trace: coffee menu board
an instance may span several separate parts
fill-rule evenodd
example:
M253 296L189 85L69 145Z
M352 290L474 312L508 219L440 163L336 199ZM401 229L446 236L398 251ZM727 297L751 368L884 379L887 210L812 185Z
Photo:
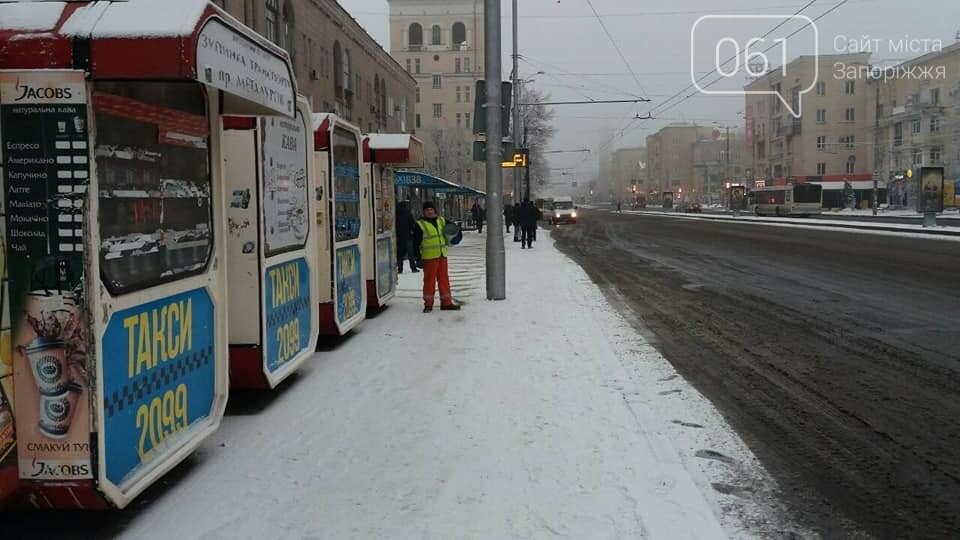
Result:
M265 249L268 256L303 247L308 233L306 169L307 161L307 132L302 115L298 112L295 120L273 116L264 118L262 134L263 168L263 209Z
M17 454L20 478L42 482L92 478L89 442L89 397L86 317L83 304L83 209L89 178L87 95L83 71L49 70L0 73L0 142L2 146L6 244L11 347L1 352L12 357Z

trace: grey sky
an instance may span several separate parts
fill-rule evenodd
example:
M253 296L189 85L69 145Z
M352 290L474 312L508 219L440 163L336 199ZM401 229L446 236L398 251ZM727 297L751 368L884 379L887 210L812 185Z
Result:
M690 121L706 124L715 121L743 126L743 119L735 114L743 109L743 97L696 95L650 121L629 121L633 115L659 106L671 95L690 85L690 30L702 15L791 15L811 0L675 0L669 3L638 0L590 0L639 79L639 86L617 53L586 0L520 0L520 32L521 76L527 77L541 70L547 74L535 76L535 85L557 99L621 99L641 93L654 101L650 104L569 106L556 107L558 133L552 144L553 149L597 148L609 141L607 149L643 144L645 136L669 122ZM882 45L872 58L910 58L920 54L890 52L887 42L904 38L940 39L944 46L953 44L960 27L960 8L955 0L851 0L818 21L820 54L833 53L836 36L880 38ZM388 8L386 0L339 0L380 43L388 45ZM551 167L577 167L577 176L585 180L596 171L596 157L601 153L594 152L585 160L582 154L558 154L551 158ZM801 13L814 19L843 0L817 0ZM510 72L510 19L504 18L504 78ZM792 45L787 58L814 52L811 38ZM731 36L745 41L748 25L732 22ZM714 51L697 51L698 60L710 60ZM777 34L790 33L801 25L785 25ZM503 0L503 15L510 15L511 1ZM772 28L777 21L763 21L757 28ZM770 52L772 63L779 64L777 53ZM620 137L621 129L629 124L630 128Z

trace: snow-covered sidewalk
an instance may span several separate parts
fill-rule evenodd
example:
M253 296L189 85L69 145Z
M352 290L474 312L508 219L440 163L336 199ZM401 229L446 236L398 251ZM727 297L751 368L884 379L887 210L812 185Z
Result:
M545 231L530 252L507 241L508 301L485 301L483 236L472 232L450 255L455 297L464 305L464 311L421 314L420 274L401 274L398 299L383 313L367 322L333 351L323 352L277 395L253 414L234 405L221 430L191 461L189 473L150 498L124 531L125 538L227 539L242 538L661 538L665 539L779 536L800 531L783 518L767 474L710 404L680 378L668 363L624 321L580 267L558 252Z

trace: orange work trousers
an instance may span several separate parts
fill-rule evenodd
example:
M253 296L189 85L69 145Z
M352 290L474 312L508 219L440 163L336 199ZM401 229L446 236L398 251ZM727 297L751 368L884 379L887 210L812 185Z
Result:
M453 304L452 295L448 272L448 260L445 256L437 259L427 259L423 260L423 298L425 307L433 307L435 294L437 286L439 284L440 300L442 306L448 306Z

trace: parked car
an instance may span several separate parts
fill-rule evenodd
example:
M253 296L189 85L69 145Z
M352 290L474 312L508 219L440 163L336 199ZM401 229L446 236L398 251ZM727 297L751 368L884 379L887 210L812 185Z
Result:
M689 213L702 213L702 208L701 204L697 203L693 203L684 207L684 212Z

